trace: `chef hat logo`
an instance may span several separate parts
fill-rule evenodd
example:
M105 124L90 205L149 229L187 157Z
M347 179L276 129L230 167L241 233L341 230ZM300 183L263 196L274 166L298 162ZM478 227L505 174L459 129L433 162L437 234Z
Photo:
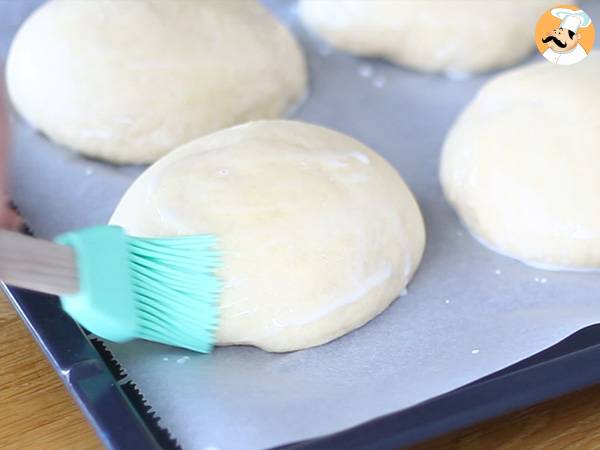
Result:
M592 50L595 37L595 28L591 17L584 11L575 6L567 5L560 5L545 12L541 17L536 27L535 39L537 48L544 58L555 65L570 65L583 61Z
M570 9L564 8L555 8L551 10L551 14L561 20L560 28L572 31L576 33L580 28L586 28L591 25L592 21L588 14L582 10L578 10L574 11Z

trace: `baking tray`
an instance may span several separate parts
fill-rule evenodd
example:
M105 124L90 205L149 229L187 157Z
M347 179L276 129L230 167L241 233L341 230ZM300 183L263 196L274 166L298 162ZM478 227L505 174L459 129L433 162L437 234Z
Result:
M548 349L520 362L463 387L393 414L383 416L339 433L277 447L281 449L394 449L403 448L457 429L553 398L600 382L600 324L583 329ZM58 299L51 296L1 285L71 394L88 419L107 448L118 450L125 449L178 449L177 439L160 426L140 393L103 346L71 320L59 307Z
M284 446L279 448L399 448L550 398L600 382L600 326L593 326L580 331L560 343L541 353L463 387L398 412L383 416L342 432ZM151 409L135 386L100 342L73 323L50 297L22 290L7 288L7 293L69 390L92 424L107 447L116 449L177 448L176 437L160 427Z

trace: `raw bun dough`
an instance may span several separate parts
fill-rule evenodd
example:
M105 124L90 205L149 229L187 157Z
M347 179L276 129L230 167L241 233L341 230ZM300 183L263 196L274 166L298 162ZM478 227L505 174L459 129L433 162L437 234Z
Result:
M387 308L401 293L417 269L423 252L425 236L423 220L413 195L398 173L377 153L352 138L322 127L292 121L260 121L224 130L188 143L161 159L138 178L122 199L110 222L124 227L131 235L162 236L214 233L219 237L224 262L221 275L225 287L221 297L220 323L217 338L218 345L249 344L274 352L292 351L325 343L361 326Z
M304 23L334 47L363 56L378 56L388 59L397 64L428 72L481 72L512 65L526 57L535 48L534 37L535 25L543 13L557 2L549 0L400 0L301 0L300 13Z
M600 55L592 54L585 60L566 69L544 62L509 72L494 79L485 86L462 114L447 138L441 160L441 183L448 199L472 233L498 251L542 268L559 269L599 269L600 262Z
M90 156L118 163L145 163L153 161L173 148L199 136L248 120L278 117L299 100L305 91L306 73L304 58L294 37L255 0L233 1L213 0L179 1L164 0L124 1L105 0L81 1L56 0L48 2L27 19L14 40L7 63L7 79L10 96L18 111L34 126L56 141Z

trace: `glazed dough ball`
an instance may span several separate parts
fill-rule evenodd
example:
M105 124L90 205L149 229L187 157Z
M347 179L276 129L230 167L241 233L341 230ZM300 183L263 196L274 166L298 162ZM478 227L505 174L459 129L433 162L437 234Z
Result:
M401 293L417 269L424 249L424 224L415 199L398 173L378 154L354 139L325 128L292 121L260 121L232 128L198 139L175 150L152 166L132 185L119 204L110 222L123 226L131 235L156 236L214 233L219 236L223 259L222 277L225 285L221 298L217 345L248 344L276 352L297 350L325 343L361 326L380 313Z
M397 64L428 72L481 72L512 65L526 57L535 48L534 37L535 26L541 15L557 2L549 0L401 0L301 0L300 13L304 23L334 47L363 56L378 56L388 59Z
M600 55L591 54L587 59L566 69L544 62L509 72L494 79L486 85L462 114L447 138L441 160L441 182L448 199L472 233L498 251L542 268L585 269L600 268Z
M31 125L41 130L52 139L87 155L119 163L142 163L154 161L169 150L194 138L247 120L278 117L299 100L305 90L306 72L303 56L294 37L255 0L203 0L199 1L131 0L55 0L47 3L30 16L16 35L7 63L7 80L10 95L15 106Z

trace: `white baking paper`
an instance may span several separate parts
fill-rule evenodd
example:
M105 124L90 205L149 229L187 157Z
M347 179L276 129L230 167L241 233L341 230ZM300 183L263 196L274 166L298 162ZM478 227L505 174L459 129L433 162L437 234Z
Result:
M292 117L338 129L366 143L391 161L412 188L422 208L427 226L427 246L422 265L406 294L381 315L359 330L322 347L285 354L271 354L249 347L220 348L208 356L146 342L109 346L161 420L185 449L256 449L335 432L410 406L466 384L541 351L583 327L600 321L599 291L600 279L597 274L548 272L537 270L487 250L467 234L444 199L437 180L438 158L444 136L459 113L489 76L480 76L458 80L404 70L381 61L353 57L332 50L303 31L296 18L292 1L270 0L278 15L291 23L307 54L310 71L310 96ZM143 167L117 167L84 158L51 143L17 118L14 123L14 150L11 170L14 198L32 229L40 236L50 237L69 229L106 222L122 194ZM5 55L12 34L36 1L0 3L0 51ZM582 8L600 21L600 4L581 1Z

